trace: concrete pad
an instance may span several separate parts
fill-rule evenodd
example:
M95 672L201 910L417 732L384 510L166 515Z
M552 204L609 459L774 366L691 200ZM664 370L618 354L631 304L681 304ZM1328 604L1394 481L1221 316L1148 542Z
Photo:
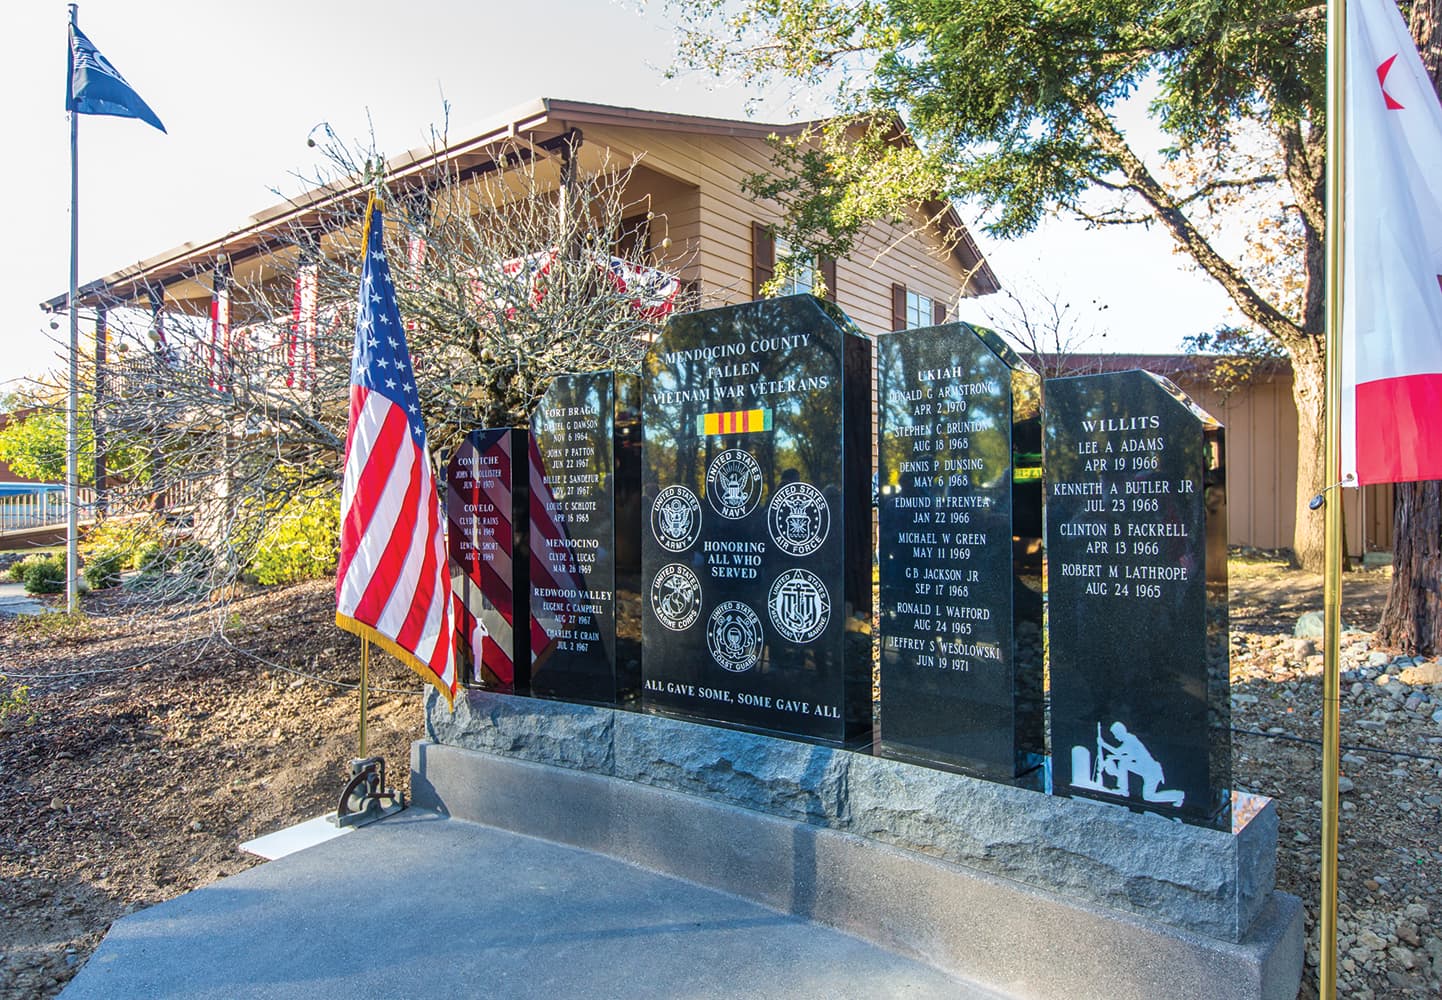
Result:
M1300 900L1275 891L1241 942L1226 941L988 874L950 861L816 824L805 823L634 781L419 741L412 748L412 801L457 817L584 849L738 896L850 934L1016 1000L1154 1000L1161 996L1196 1000L1294 1000L1303 964L1304 931Z
M355 828L336 826L332 819L334 813L309 820L239 844L240 849L263 858L273 861L350 832Z
M299 997L551 998L561 997L653 997L940 998L985 1000L997 995L849 935L741 899L589 852L413 809L399 815L121 919L63 994L64 1000L115 1000L176 997L239 1000Z
M23 584L3 580L0 584L0 617L17 617L21 615L42 613L46 607L40 600L26 591Z

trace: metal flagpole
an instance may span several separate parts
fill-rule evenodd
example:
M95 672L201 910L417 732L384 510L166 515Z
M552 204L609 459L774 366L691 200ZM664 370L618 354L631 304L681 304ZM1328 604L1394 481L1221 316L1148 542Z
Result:
M1335 1000L1337 977L1337 905L1339 762L1340 757L1338 644L1340 627L1342 544L1342 494L1333 490L1340 483L1341 331L1343 313L1345 150L1345 109L1347 12L1345 0L1333 0L1328 4L1327 47L1328 55L1327 100L1328 116L1326 250L1326 393L1324 433L1325 467L1325 527L1322 779L1322 852L1320 880L1319 973L1319 1000Z
M368 667L371 642L368 638L363 638L362 642L359 693L359 758L365 758L367 754L367 713L368 691Z
M67 417L67 465L66 486L67 510L67 610L72 613L78 609L78 416L79 408L78 375L78 112L72 107L69 112L70 122L71 197L70 210L69 334L69 383ZM67 44L71 44L77 19L77 4L68 4L69 26Z

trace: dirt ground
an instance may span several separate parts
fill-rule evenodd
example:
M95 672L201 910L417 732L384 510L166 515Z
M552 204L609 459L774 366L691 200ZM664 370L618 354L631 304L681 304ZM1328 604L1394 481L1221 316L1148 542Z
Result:
M331 810L356 747L358 642L334 628L332 585L325 582L243 593L222 612L223 642L210 637L217 618L203 606L163 613L136 611L117 598L91 594L79 622L57 615L0 622L0 699L15 684L29 685L30 703L0 724L0 998L49 997L63 988L117 917L260 863L237 848L240 842ZM1394 998L1437 995L1442 974L1442 842L1442 721L1438 664L1405 662L1372 647L1369 633L1385 596L1385 576L1351 574L1346 584L1344 620L1357 628L1344 643L1341 867L1342 996ZM1263 560L1233 563L1231 592L1235 785L1277 798L1281 819L1277 885L1305 900L1311 941L1301 997L1314 997L1320 825L1320 717L1321 639L1292 638L1299 615L1321 607L1321 581ZM395 660L374 656L370 750L387 758L393 784L405 788L409 742L422 733L420 682Z
M175 614L138 614L99 594L86 597L84 622L63 624L64 618L0 621L0 672L30 686L29 712L11 716L0 729L0 995L16 999L54 996L95 948L111 920L260 863L237 846L244 841L334 809L357 744L359 642L334 627L334 585L324 582L245 595L230 605L223 627L228 645L210 639L212 616L202 607ZM368 752L385 757L392 785L406 788L409 743L422 732L421 681L383 653L373 657ZM321 679L314 681L255 659L237 649Z

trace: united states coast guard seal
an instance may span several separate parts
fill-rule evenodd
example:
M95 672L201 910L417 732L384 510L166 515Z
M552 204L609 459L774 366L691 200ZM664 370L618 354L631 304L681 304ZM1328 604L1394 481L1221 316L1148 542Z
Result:
M716 607L709 620L708 645L713 659L724 669L737 673L745 671L759 663L764 643L761 622L757 613L744 603L737 601L726 601Z
M700 535L702 515L697 496L684 486L672 485L661 490L653 504L651 523L655 539L666 551L681 552L693 545Z
M811 484L800 482L791 482L780 487L773 495L768 508L768 527L772 538L779 549L792 556L804 556L813 553L821 546L828 534L830 515L829 506L823 494Z
M831 605L830 597L821 579L807 570L798 568L783 572L770 588L768 608L773 625L789 642L804 643L812 641L824 631L829 620Z
M689 567L681 563L672 563L664 566L657 572L650 590L650 597L652 608L659 622L666 628L673 631L683 631L691 627L697 619L701 607L702 591L699 579Z
M727 449L713 459L707 470L706 493L712 508L725 519L740 519L756 509L760 501L762 490L762 473L759 465L752 455L740 449Z

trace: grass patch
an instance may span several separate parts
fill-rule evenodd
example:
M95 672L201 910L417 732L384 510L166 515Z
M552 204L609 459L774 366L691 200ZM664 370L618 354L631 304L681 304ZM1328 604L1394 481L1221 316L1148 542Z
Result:
M32 615L21 615L16 620L16 633L28 639L74 642L88 638L93 634L95 627L91 618L82 612L55 611Z

